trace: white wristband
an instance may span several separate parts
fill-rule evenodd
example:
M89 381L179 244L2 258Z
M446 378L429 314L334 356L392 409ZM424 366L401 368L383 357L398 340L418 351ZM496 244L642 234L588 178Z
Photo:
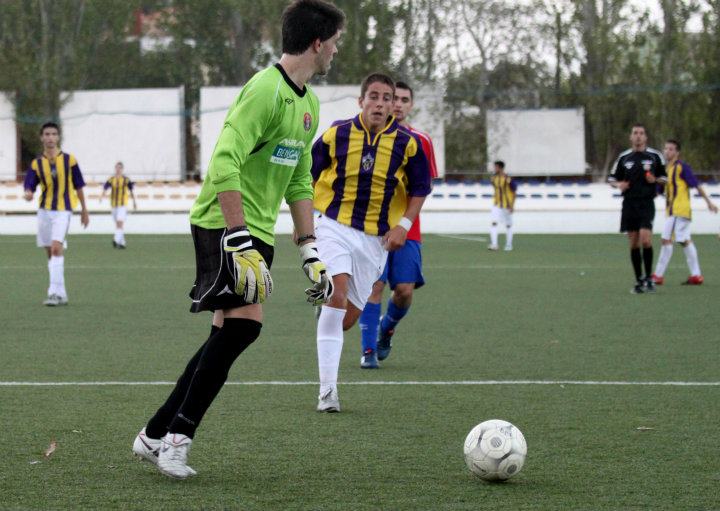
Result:
M398 225L402 227L407 231L409 231L412 226L413 222L411 220L406 217L402 217L398 223Z

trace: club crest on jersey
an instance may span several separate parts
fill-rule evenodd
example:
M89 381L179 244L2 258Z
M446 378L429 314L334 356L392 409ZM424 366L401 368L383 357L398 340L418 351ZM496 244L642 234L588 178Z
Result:
M309 112L305 112L303 122L305 131L310 131L312 123L312 118Z
M367 153L369 154L364 155L361 161L362 169L363 171L370 172L372 169L374 165L375 160L373 155L371 153Z
M651 170L652 162L653 164L652 160L643 160L642 162L644 170L647 171Z
M628 163L627 161L624 165L628 170L632 169L633 165L634 167L634 162L630 161Z

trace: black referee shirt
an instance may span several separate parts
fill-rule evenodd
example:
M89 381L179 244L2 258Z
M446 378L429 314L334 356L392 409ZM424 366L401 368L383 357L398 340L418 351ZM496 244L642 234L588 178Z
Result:
M644 176L647 171L652 172L657 179L666 177L665 165L664 160L660 152L651 148L647 148L643 151L634 151L631 149L624 152L620 155L609 178L610 181L628 181L630 184L629 188L623 192L624 199L653 199L657 194L657 183L648 183Z

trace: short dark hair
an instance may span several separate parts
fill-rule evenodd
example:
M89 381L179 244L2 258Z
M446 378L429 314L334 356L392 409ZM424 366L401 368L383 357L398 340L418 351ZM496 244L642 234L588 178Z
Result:
M498 160L496 161L494 161L494 165L499 167L502 169L506 168L505 167L505 165L504 161Z
M45 122L41 127L39 134L42 135L45 129L50 128L52 128L56 129L60 134L60 129L57 123L53 122Z
M644 131L647 136L648 131L645 125L646 124L644 124L640 122L635 122L631 127L631 131L635 128L642 128Z
M323 0L296 0L287 6L282 15L282 52L292 55L299 55L306 51L312 44L316 40L326 41L336 34L344 26L345 16L343 12L334 5Z
M118 165L124 168L124 165L122 161L119 161L114 165L118 166Z
M396 90L397 89L401 89L408 90L410 93L411 100L415 101L414 100L414 94L413 90L406 82L402 81L397 81L395 85Z
M364 97L369 87L372 83L383 83L390 86L392 89L394 95L396 85L392 78L386 74L380 73L372 73L366 77L363 81L361 85L361 93L360 97Z
M678 152L681 150L681 145L679 141L675 139L667 139L666 142L666 144L673 144Z

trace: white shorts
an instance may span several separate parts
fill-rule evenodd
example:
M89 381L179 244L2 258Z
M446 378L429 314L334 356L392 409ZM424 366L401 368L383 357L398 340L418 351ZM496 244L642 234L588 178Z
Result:
M333 276L344 273L351 275L347 293L348 300L359 309L363 310L372 290L373 285L381 275L386 264L388 253L382 246L382 237L369 235L361 231L344 225L323 215L315 218L315 231L317 239L317 247L321 260L327 265L329 273Z
M671 216L666 218L662 234L662 239L667 240L673 240L673 234L674 236L674 241L678 243L684 243L690 239L690 228L691 220L683 217Z
M509 209L505 208L501 208L494 205L491 210L491 221L494 223L500 223L509 227L513 226L512 225L512 213Z
M118 222L119 221L125 221L127 216L127 207L125 206L120 206L116 207L112 207L112 216L114 220L114 221Z
M57 211L53 210L39 209L37 215L38 220L37 247L50 247L53 241L61 242L66 247L65 239L68 231L72 215L72 211Z

